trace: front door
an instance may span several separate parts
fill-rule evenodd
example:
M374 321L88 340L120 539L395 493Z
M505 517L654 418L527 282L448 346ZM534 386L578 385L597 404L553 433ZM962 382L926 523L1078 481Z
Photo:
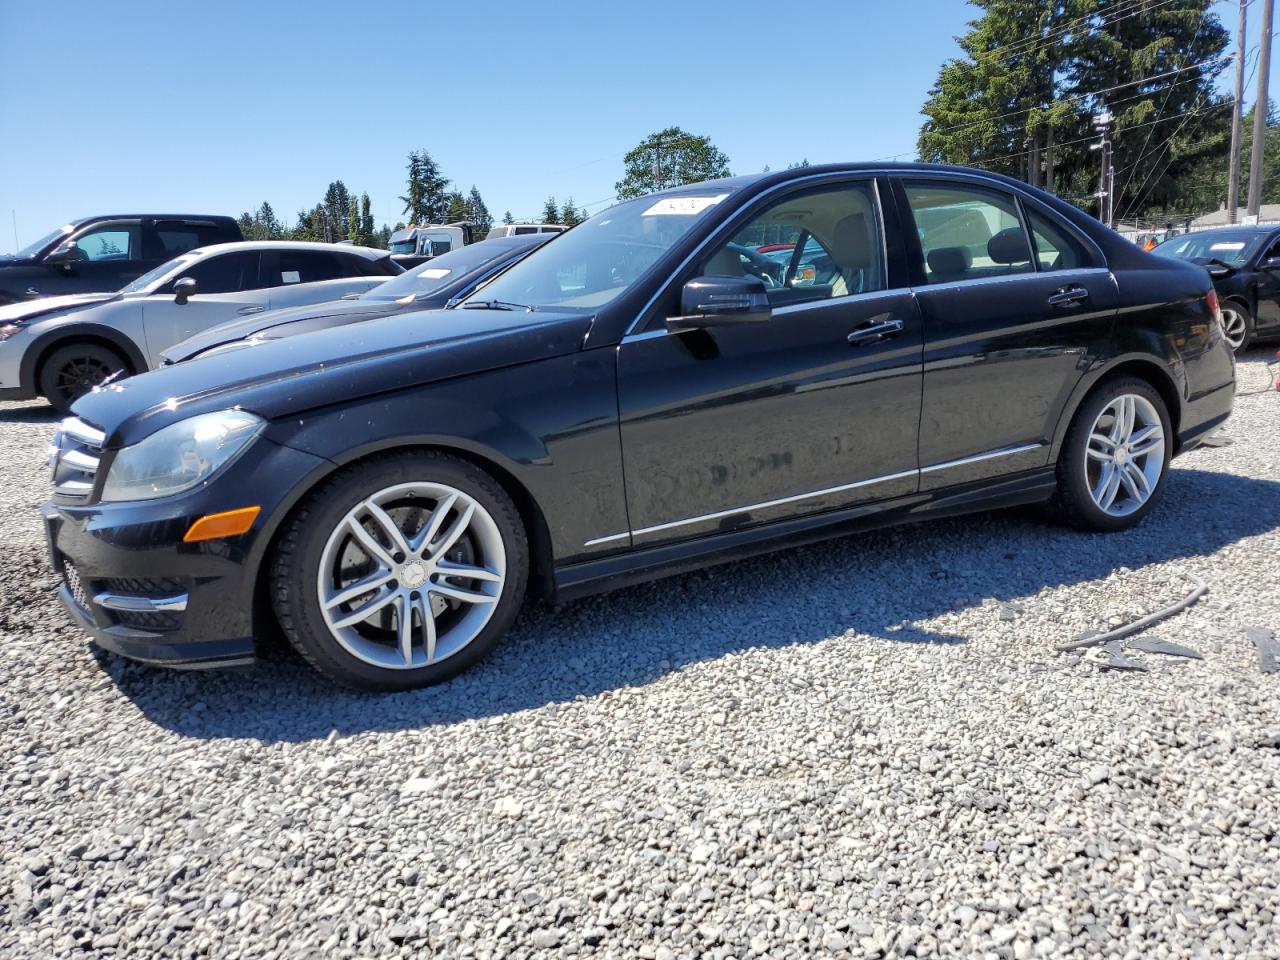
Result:
M258 252L241 251L202 258L155 294L143 300L143 317L150 365L158 365L162 351L205 329L249 315L264 312L269 305L269 290L258 286ZM198 291L182 304L176 302L173 285L185 276L196 280Z
M98 223L86 228L72 239L73 246L70 257L63 263L49 267L46 275L33 285L41 295L53 295L117 291L148 269L143 253L141 220L120 220Z
M927 490L1043 466L1048 462L1049 444L1071 392L1110 333L1118 302L1116 284L1098 254L1064 222L1005 191L961 179L907 179L901 184L915 231L909 245L923 280L916 288L924 326L924 383L920 435L921 490Z
M1267 332L1280 328L1280 268L1268 268L1264 265L1280 257L1280 241L1268 241L1258 260L1256 294L1256 314L1254 319L1256 331Z
M674 541L916 491L917 437L921 390L921 323L909 289L889 287L881 213L875 181L867 178L786 194L736 228L728 242L713 243L694 264L689 276L754 275L765 281L774 313L768 321L677 332L658 329L625 338L619 348L619 399L629 519L634 546ZM867 335L873 325L886 333Z

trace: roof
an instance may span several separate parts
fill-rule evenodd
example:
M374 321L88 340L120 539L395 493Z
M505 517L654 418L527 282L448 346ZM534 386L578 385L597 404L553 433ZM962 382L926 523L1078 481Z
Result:
M302 250L353 253L363 256L371 260L387 256L388 250L345 244L340 247L336 244L308 241L234 241L192 249L188 254L198 254L202 255L212 252L224 253L238 250L247 251L282 250Z
M1248 226L1241 223L1231 225L1228 211L1224 208L1207 214L1192 221L1192 226L1196 227L1219 226ZM1259 211L1259 222L1280 221L1280 204L1261 204ZM1244 216L1243 210L1237 209L1237 221L1242 220Z
M101 221L125 219L188 220L211 220L235 222L236 218L222 214L161 213L121 213L107 215L96 215L79 218L68 221L68 225L77 227L88 223Z

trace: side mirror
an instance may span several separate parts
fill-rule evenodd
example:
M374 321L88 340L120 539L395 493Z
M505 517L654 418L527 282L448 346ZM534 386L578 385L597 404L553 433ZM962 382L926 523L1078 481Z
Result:
M1267 270L1280 270L1280 257L1269 257L1263 261L1260 265L1261 268Z
M71 271L74 261L78 259L77 255L79 251L74 241L66 241L48 254L45 258L45 263L67 272Z
M1209 275L1213 279L1223 279L1229 276L1233 271L1228 267L1217 265L1207 267ZM1280 261L1277 261L1277 265L1280 266Z
M183 277L174 284L175 303L179 305L186 304L191 296L198 292L198 283L193 277Z
M690 280L684 285L681 302L682 316L667 318L667 328L673 331L767 321L773 316L764 282L758 277L703 276Z

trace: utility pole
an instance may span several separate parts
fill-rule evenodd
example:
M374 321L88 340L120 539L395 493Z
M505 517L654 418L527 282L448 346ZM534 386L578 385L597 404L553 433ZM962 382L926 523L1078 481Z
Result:
M1236 223L1238 214L1242 132L1242 111L1246 40L1247 8L1250 0L1239 0L1238 37L1236 60L1235 93L1233 106L1227 207L1229 223Z
M1114 199L1113 195L1114 173L1112 166L1112 143L1111 136L1113 116L1105 107L1103 112L1094 118L1093 123L1101 135L1101 141L1090 148L1100 150L1101 160L1099 187L1097 194L1099 201L1099 212L1098 219L1110 227L1114 227Z
M1268 80L1272 39L1272 27L1274 0L1262 0L1262 11L1257 96L1255 103L1255 111L1247 214L1256 222L1260 210L1263 172L1263 162L1269 101L1268 94Z

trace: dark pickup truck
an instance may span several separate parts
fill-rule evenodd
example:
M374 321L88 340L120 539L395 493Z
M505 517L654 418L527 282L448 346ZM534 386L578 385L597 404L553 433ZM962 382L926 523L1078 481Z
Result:
M90 217L73 221L10 256L0 256L0 304L13 303L45 296L115 291L155 267L193 248L244 239L235 219L227 216L134 214Z

